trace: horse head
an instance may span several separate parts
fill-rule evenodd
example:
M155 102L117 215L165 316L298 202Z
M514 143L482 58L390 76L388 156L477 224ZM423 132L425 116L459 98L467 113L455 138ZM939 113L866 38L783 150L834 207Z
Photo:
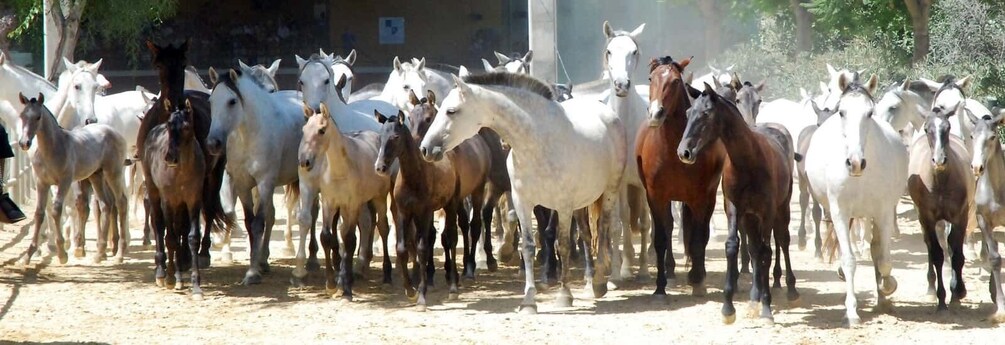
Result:
M617 97L626 97L631 89L631 75L634 71L640 57L639 48L636 39L643 31L645 27L644 23L631 32L612 29L609 22L605 21L603 29L607 39L605 54L603 59L605 71L610 77L614 92Z
M193 125L194 119L193 110L190 101L186 98L184 106L171 109L172 105L167 99L164 103L165 111L170 113L167 124L168 142L168 146L164 158L165 162L170 167L178 166L181 156L180 148L194 140L194 134Z
M356 60L356 50L354 49L345 57L340 56L333 53L328 55L328 56L332 61L331 69L332 68L334 78L338 79L344 77L346 81L345 85L338 90L341 94L342 98L348 100L352 90L352 86L354 79L354 72L351 68Z
M148 48L152 55L152 61L158 72L161 86L162 98L169 99L176 104L182 104L182 100L185 82L185 70L188 65L187 55L187 51L189 47L189 39L177 46L174 45L160 46L148 40L146 43Z
M732 106L730 101L715 92L710 84L704 83L704 89L687 110L687 121L682 138L677 148L677 155L681 162L688 164L694 164L703 149L720 137L722 130L722 116L737 116L736 108ZM721 113L731 108L731 113Z
M278 91L278 84L275 77L282 59L275 60L269 67L259 64L253 66L249 66L239 59L238 61L242 72L250 75L254 81L266 91L272 93Z
M730 88L740 87L736 91L736 106L744 119L749 125L754 125L756 121L762 101L760 94L766 86L765 80L755 85L749 82L745 82L741 84L738 83L738 78L735 78L733 84Z
M966 94L973 78L969 76L959 79L949 76L941 83L934 82L926 79L921 80L930 87L935 93L931 108L932 113L940 114L948 114L961 112L965 110Z
M385 93L389 93L391 103L402 109L410 109L411 106L408 101L408 92L412 90L420 94L426 90L426 86L428 79L425 68L425 58L419 59L412 59L411 61L401 62L397 56L393 61L393 69L390 74L387 82L385 86Z
M44 105L44 95L40 92L38 97L29 99L21 93L19 93L19 99L24 108L19 115L21 134L18 143L22 150L27 151L31 146L33 140L39 128L42 118L48 110Z
M386 116L375 109L374 114L377 121L381 124L380 135L380 143L377 158L374 164L375 171L382 176L386 176L395 159L404 154L407 149L407 137L412 135L405 123L405 114L400 110L396 115Z
M681 77L685 68L689 65L691 57L680 61L674 61L669 55L659 58L653 58L650 63L650 94L649 115L648 124L653 127L660 126L666 117L679 109L686 109L689 105L688 101L692 96L697 97L698 91L685 84Z
M487 72L499 71L503 71L511 73L530 74L530 65L533 55L533 51L529 50L526 54L522 56L515 54L512 56L507 56L498 52L494 52L499 64L495 65L494 66L486 60L482 58L483 66Z
M78 120L83 120L83 124L89 124L97 122L94 106L95 97L102 87L102 78L97 72L103 60L101 59L92 64L81 61L74 65L64 57L64 64L70 75L66 80L60 77L60 82L68 82L69 85L62 86L67 92L67 97L66 102L72 105L77 112L76 117Z
M209 68L210 80L213 86L209 99L212 119L209 132L206 141L207 151L215 156L224 152L229 135L241 124L245 116L244 102L246 101L240 83L251 83L257 86L247 73L233 69L221 75L213 68Z
M303 101L316 112L320 111L320 104L325 103L328 98L334 95L341 99L341 95L337 90L335 85L338 81L337 76L333 72L331 66L333 62L327 56L319 54L313 54L306 60L297 55L296 57L299 68L298 90L302 92Z
M861 176L866 166L865 151L866 139L872 126L867 125L873 120L875 105L872 95L876 90L878 83L878 78L874 75L864 85L843 74L838 77L838 87L841 93L837 107L841 122L841 130L843 134L847 154L845 163L851 176Z
M975 176L980 176L985 170L990 160L996 156L1000 156L999 129L1001 125L1005 124L1005 110L999 110L996 115L986 115L980 118L968 112L966 115L968 119L974 126L972 148L971 147L972 158L971 167Z

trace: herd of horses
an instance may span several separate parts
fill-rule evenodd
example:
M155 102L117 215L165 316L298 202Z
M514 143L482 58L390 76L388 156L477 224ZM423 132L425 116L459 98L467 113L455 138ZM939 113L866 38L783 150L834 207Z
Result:
M992 229L1005 221L1005 157L997 135L1005 117L966 97L971 78L905 81L880 91L878 77L827 66L830 77L815 98L804 90L802 101L761 101L764 84L745 83L731 68L696 78L686 71L692 59L654 58L649 61L649 85L631 82L642 57L637 40L645 24L632 31L613 30L606 21L602 79L576 86L548 84L529 76L532 54L498 57L499 65L484 61L484 74L461 68L455 76L425 66L425 59L395 60L387 82L352 91L354 51L345 57L322 52L296 60L300 71L296 90L279 90L274 77L280 62L210 72L207 87L187 59L188 43L163 46L146 42L161 83L158 95L140 89L106 97L100 90L108 86L95 63L67 61L56 86L0 57L0 112L18 124L19 145L30 155L38 191L33 234L24 263L37 251L43 227L48 225L60 263L68 260L62 228L63 207L70 196L74 255L84 258L83 233L92 198L97 201L98 237L94 261L105 260L108 245L119 263L129 247L129 198L140 195L144 210L144 244L155 241L155 283L183 290L183 274L189 272L192 298L202 298L199 269L209 267L211 241L229 258L230 234L236 229L235 203L241 201L251 256L243 284L258 284L269 271L269 242L276 217L272 191L284 187L289 221L299 223L299 245L294 249L291 224L286 229L286 251L297 258L292 282L299 285L310 272L322 270L326 291L351 301L355 274L364 272L371 262L375 228L383 241L383 283L392 283L392 250L405 292L422 311L434 275L435 212L443 211L441 238L450 299L458 297L461 276L475 278L478 255L484 253L489 271L498 267L490 233L495 223L504 224L499 262L519 252L526 284L519 312L537 313L535 261L542 260L542 282L557 283L557 306L572 306L570 269L578 256L585 258L585 282L595 299L606 295L609 281L649 277L649 239L655 252L655 298L665 300L676 266L671 247L675 219L681 228L689 284L696 296L705 294L705 258L717 193L721 187L728 224L723 322L735 322L734 296L740 271L752 270L751 315L772 323L772 289L781 287L783 259L787 300L800 299L789 253L790 198L798 184L801 212L797 244L806 247L806 212L812 213L817 258L840 256L839 276L847 282L846 317L850 326L860 323L853 276L864 243L874 260L878 309L889 310L897 282L891 274L890 242L897 232L896 205L906 190L915 203L929 254L929 292L938 297L938 310L948 309L941 268L948 255L951 262L950 304L958 304L967 292L962 276L964 247L976 227L981 231L995 322L1005 321L1000 257ZM463 250L459 268L456 255L459 233ZM638 255L631 239L637 233L642 241ZM324 267L317 258L318 240L324 256ZM388 245L392 221L396 239ZM314 236L320 213L321 232Z

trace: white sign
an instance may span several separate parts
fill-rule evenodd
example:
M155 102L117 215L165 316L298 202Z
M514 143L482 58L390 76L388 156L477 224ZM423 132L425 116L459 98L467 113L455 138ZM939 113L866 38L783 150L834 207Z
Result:
M378 17L379 33L379 43L383 45L400 44L404 44L405 37L404 26L405 22L403 17Z

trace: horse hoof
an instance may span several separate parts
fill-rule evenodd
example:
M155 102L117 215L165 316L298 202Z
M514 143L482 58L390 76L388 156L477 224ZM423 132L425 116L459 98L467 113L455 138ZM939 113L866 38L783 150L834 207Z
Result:
M353 295L351 295L343 294L341 297L342 300L346 302L352 302L353 300Z
M123 264L124 260L124 257L120 256L115 256L113 260L114 264Z
M930 302L937 302L938 300L937 294L935 290L930 288L926 294L926 299Z
M412 303L417 303L418 299L418 293L416 292L412 292L412 294L410 296L408 291L406 291L406 296L410 301Z
M241 284L247 286L261 284L262 280L262 278L261 274L255 273L248 273L242 281Z
M262 273L268 273L271 271L271 267L269 263L267 262L263 262L261 263L260 264L260 269Z
M496 272L498 269L498 264L496 260L492 259L486 261L486 265L489 272Z
M994 314L990 319L992 323L997 324L1005 324L1005 311L999 311Z
M418 312L423 312L423 313L427 311L427 306L424 304L418 304L415 306L415 310Z
M81 247L79 247L74 250L74 257L78 259L83 258L86 256L85 251L85 249Z
M889 276L885 278L884 277L881 291L885 296L889 296L893 294L897 290L898 286L897 280L893 276Z
M649 273L647 272L644 274L640 274L635 277L635 281L638 283L647 283L651 281L651 277Z
M806 249L806 240L805 238L798 240L798 247L799 251L802 251Z
M762 325L765 326L773 326L775 325L773 317L769 316L765 317L762 317L759 319Z
M537 309L536 305L522 305L518 308L518 312L519 314L528 315L533 315L537 314Z
M155 282L156 286L161 287L163 287L162 288L166 286L165 278L155 278Z
M336 288L330 288L326 287L325 290L325 294L332 297L333 299L339 297L340 295L340 289Z
M450 301L458 301L459 299L459 293L457 292L450 292L449 294L448 292L447 300Z
M211 257L208 255L198 255L197 258L197 262L199 266L199 268L207 268L211 266Z
M105 255L103 255L100 253L96 253L92 258L92 263L94 264L98 264L102 263L105 259ZM62 255L60 255L59 259L61 264L65 264L66 261L64 259Z
M703 284L692 285L692 296L695 297L701 297L705 296L707 292L707 287Z
M560 292L556 298L555 303L556 307L561 308L571 308L573 304L573 297L567 292Z
M204 298L203 294L201 293L193 293L191 297L193 301L202 301Z
M795 305L799 305L801 301L801 299L800 295L798 291L792 290L787 292L787 299L790 305L790 306Z
M68 256L65 252L61 252L57 254L58 260L60 265L64 265L67 264L68 260Z
M724 315L722 316L722 320L723 324L728 325L732 325L736 320L736 313L729 315Z
M883 301L879 302L873 307L873 312L879 314L892 314L894 310L892 301L888 300Z
M313 259L315 260L308 260L305 266L306 270L309 272L316 272L320 271L321 268L318 259Z
M176 281L174 286L174 290L183 290L184 288L183 283L181 280L177 280L179 281Z
M306 287L306 285L303 280L304 279L296 277L292 277L291 276L290 281L291 286L298 288L302 288Z
M861 319L858 317L849 317L851 318L847 318L846 326L849 328L854 328L860 325L861 325Z
M748 306L748 309L747 316L752 319L758 317L760 313L760 306L759 302L751 301Z
M608 291L608 287L606 283L592 283L593 298L601 298L605 296Z

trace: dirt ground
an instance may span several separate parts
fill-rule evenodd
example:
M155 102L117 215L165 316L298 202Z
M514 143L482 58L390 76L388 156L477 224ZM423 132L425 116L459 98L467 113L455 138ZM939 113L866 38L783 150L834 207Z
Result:
M607 343L631 341L657 341L661 343L785 343L828 344L871 343L997 343L1005 336L1005 327L987 321L992 310L986 273L969 257L964 274L969 293L960 307L937 315L934 302L926 296L926 252L912 205L905 197L899 210L900 236L893 241L894 276L899 280L893 315L872 313L875 290L871 260L861 259L855 279L863 325L852 330L843 327L845 286L836 276L836 264L825 264L814 258L812 248L800 252L795 244L799 205L793 202L793 263L802 305L789 306L782 291L775 290L775 325L769 327L746 315L746 302L738 303L738 322L724 326L720 317L725 265L723 249L725 219L720 210L715 216L716 232L708 247L708 294L702 297L691 297L691 288L681 282L669 287L669 303L658 303L651 295L655 283L628 281L597 301L586 297L580 278L571 310L554 307L555 290L546 290L538 295L539 315L527 316L515 313L524 286L515 266L503 264L496 273L480 269L476 281L464 281L459 301L448 301L442 273L442 255L437 255L436 287L430 293L430 310L419 313L403 294L397 272L394 286L380 285L378 255L366 279L357 280L355 302L345 302L325 294L320 274L311 274L304 289L290 285L293 259L282 256L282 232L286 219L278 219L272 242L273 268L260 286L239 286L248 262L244 234L236 234L233 265L217 263L204 271L205 300L193 301L187 291L174 291L154 286L152 251L141 247L138 222L133 223L131 251L124 264L91 264L89 259L71 259L67 265L60 265L47 253L26 268L17 262L30 239L28 226L5 226L0 235L0 342L73 342L134 343L194 341L201 343L440 343ZM678 261L677 276L684 278L682 247L675 233L674 253ZM751 277L742 275L737 300L745 301ZM91 223L86 250L93 252L95 235ZM282 207L281 196L276 196L277 209ZM281 208L276 217L286 217ZM573 276L583 276L578 267Z

